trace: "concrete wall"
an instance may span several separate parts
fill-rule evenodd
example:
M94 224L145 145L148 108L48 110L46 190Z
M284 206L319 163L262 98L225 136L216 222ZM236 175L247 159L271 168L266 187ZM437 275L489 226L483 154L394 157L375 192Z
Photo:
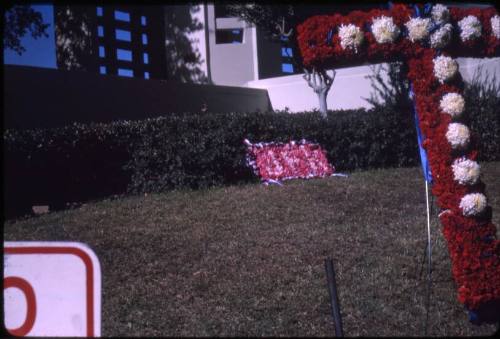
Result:
M267 89L272 105L275 110L282 110L288 107L291 112L307 111L319 108L317 96L302 77L302 75L292 75L248 82L247 86L253 88ZM365 77L373 74L369 65L363 66L337 69L337 75L328 95L327 101L329 109L353 109L363 107L368 108L372 107L362 98L369 98L372 91L370 80ZM496 75L496 80L500 83L500 58L485 59L463 58L458 58L459 69L465 81L470 81L480 65L482 66L484 74Z
M271 109L269 98L265 90L246 88L183 83L171 81L128 78L81 71L64 71L41 68L20 66L4 66L4 128L27 128L61 126L75 122L108 122L118 120L135 120L164 115L177 112L200 112L203 105L207 105L209 111L222 112L266 111Z
M258 73L256 60L256 36L255 27L243 21L236 18L215 18L214 4L208 4L206 7L207 13L206 28L208 30L209 59L211 78L212 82L217 85L222 85L243 86L250 80L258 79ZM243 28L243 43L239 44L216 44L216 29L233 29L235 28Z

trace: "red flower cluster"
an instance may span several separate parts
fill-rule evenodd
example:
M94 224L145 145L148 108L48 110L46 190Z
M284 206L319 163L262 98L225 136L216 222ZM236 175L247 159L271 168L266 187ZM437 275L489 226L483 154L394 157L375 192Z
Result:
M255 173L265 181L276 180L284 180L300 178L304 179L329 176L334 172L334 168L329 164L324 150L318 145L303 140L299 142L292 141L286 144L280 143L262 143L252 144L246 140L248 148L247 161L248 165L252 167Z
M491 57L500 55L500 41L492 33L490 19L497 14L494 8L480 9L468 9L450 8L450 22L453 26L454 33L452 39L445 49L438 51L423 43L417 42L413 43L402 34L392 43L377 43L373 35L369 30L373 18L383 15L393 18L394 23L404 32L404 24L414 13L413 8L406 5L399 4L393 6L391 10L374 10L366 12L355 11L346 16L334 15L314 16L298 26L298 42L305 66L325 69L335 66L359 63L363 61L382 62L401 60L408 63L408 78L412 84L415 96L414 100L419 119L420 128L425 138L423 145L427 153L433 178L432 192L437 198L437 203L443 210L440 216L452 263L452 272L458 287L458 299L470 310L480 314L491 302L500 304L500 241L496 236L496 228L491 222L491 207L473 216L465 216L460 204L463 197L471 193L484 193L484 184L480 181L472 185L463 185L455 180L452 165L455 160L461 157L476 161L477 153L474 136L465 148L453 149L446 136L450 123L467 121L462 118L454 118L440 109L440 101L445 93L461 93L463 89L463 81L459 74L452 80L442 83L436 77L434 71L434 59L439 55L454 57L460 56ZM339 24L355 24L364 31L364 44L356 51L342 48L337 31ZM459 30L457 22L469 15L477 16L482 25L482 34L480 38L463 42L458 35ZM500 307L495 306L495 320L500 317ZM332 37L328 42L327 35Z
M303 62L306 67L318 67L325 69L346 65L360 64L368 61L374 63L413 58L419 57L427 47L424 43L412 42L405 37L405 24L414 14L414 8L404 4L396 4L389 10L374 9L370 11L354 11L345 16L337 14L314 16L306 20L297 27L297 39ZM450 23L454 26L454 31L458 32L458 21L469 15L475 15L482 24L483 33L482 38L463 42L458 38L456 32L452 41L443 51L452 56L472 57L493 56L500 54L500 41L492 33L490 19L497 14L495 8L478 9L474 8L464 9L450 7ZM382 16L391 17L402 32L394 43L377 43L373 34L370 30L373 20ZM351 49L343 49L340 43L340 38L338 34L338 27L343 24L353 24L359 27L364 33L364 41L358 53ZM333 37L328 40L329 34Z
M442 96L447 93L460 93L463 86L463 82L459 74L451 84L440 84L434 76L433 71L433 60L436 53L432 50L428 49L420 59L410 59L408 77L413 84L415 95L415 101L420 122L422 133L427 138L422 145L426 150L434 180L432 190L433 194L437 197L437 203L445 211L440 214L440 220L443 226L443 233L448 242L448 247L452 263L452 271L458 287L459 301L471 310L480 310L481 304L500 299L500 242L496 237L496 228L491 222L491 211L488 210L475 217L465 217L459 207L461 198L468 193L484 193L484 184L479 182L474 185L460 185L454 178L451 165L455 159L463 156L474 161L478 156L473 140L467 148L458 151L452 149L446 137L447 128L451 120L449 115L441 112L439 104Z

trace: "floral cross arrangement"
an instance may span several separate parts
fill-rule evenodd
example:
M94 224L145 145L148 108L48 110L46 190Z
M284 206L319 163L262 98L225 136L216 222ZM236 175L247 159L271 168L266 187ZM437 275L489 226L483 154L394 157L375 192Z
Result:
M500 321L500 241L496 236L496 227L491 223L492 213L485 195L485 186L480 179L480 167L477 160L476 136L468 129L463 94L464 85L455 57L498 57L500 53L500 18L494 7L468 8L448 7L441 4L412 5L400 4L390 4L387 10L354 11L345 16L337 14L310 17L296 28L298 43L305 68L327 69L336 66L368 61L374 63L400 60L406 62L420 129L425 140L421 143L428 156L433 183L432 191L441 210L439 216L447 242L452 264L452 272L458 287L458 300L467 308L472 323L493 322Z
M247 164L251 167L256 175L260 177L266 184L273 183L279 184L280 181L292 179L306 179L329 176L333 174L334 168L328 161L325 152L319 145L302 140L298 142L294 141L287 143L278 143L274 142L253 144L245 138L244 142L247 147Z

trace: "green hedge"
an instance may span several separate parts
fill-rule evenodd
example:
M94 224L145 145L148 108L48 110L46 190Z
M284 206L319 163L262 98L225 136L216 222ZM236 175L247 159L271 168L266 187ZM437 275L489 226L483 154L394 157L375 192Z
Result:
M133 147L132 160L125 167L133 174L129 188L132 192L159 191L185 186L198 188L247 180L252 177L244 162L246 149L242 141L246 138L253 142L262 141L283 141L306 139L321 144L326 150L331 162L341 170L395 166L406 166L416 164L415 134L410 115L389 110L383 111L352 110L350 111L330 112L328 121L323 121L318 113L302 113L298 114L278 113L247 113L188 115L176 115L144 122L144 134Z
M173 114L160 118L131 122L124 121L107 124L76 124L62 128L21 131L15 130L4 131L4 193L5 209L8 214L20 214L36 203L62 207L67 202L84 201L124 193L158 192L181 187L197 188L255 180L250 170L246 167L244 139L252 141L286 141L303 139L319 143L326 151L330 162L340 171L386 167L413 166L419 163L413 118L408 108L385 107L368 110L329 111L328 120L322 120L317 112L291 114L283 112L254 113L204 114ZM477 98L480 103L467 100L472 127L482 138L481 160L500 160L499 99Z
M465 111L466 110L469 121L467 122L471 129L478 137L479 161L496 161L500 160L500 82L494 77L484 74L480 68L475 74L470 84L466 84L464 92L464 96L466 103Z
M28 212L31 205L52 205L50 209L64 207L65 203L95 199L126 191L131 176L123 167L130 159L130 142L139 136L134 124L123 122L122 123L93 125L75 124L61 128L28 130L8 130L4 132L4 209L8 216Z

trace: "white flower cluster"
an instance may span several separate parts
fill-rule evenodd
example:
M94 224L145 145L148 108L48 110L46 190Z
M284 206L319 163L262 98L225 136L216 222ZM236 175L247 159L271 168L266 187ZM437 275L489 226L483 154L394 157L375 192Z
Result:
M459 205L462 210L464 216L472 216L477 215L484 211L487 205L486 197L481 193L472 193L464 195L461 200L460 205Z
M450 123L447 130L446 137L453 149L464 148L469 142L470 136L470 132L467 126L463 124L459 123Z
M444 48L451 40L452 36L453 26L448 23L443 26L430 35L430 44L432 48Z
M494 36L498 39L500 39L500 16L498 15L496 15L490 19L492 32Z
M371 27L371 30L375 38L378 43L391 43L395 41L398 36L400 32L399 28L394 24L392 17L382 16L373 19L373 23Z
M469 15L458 22L458 26L460 27L460 36L463 42L468 40L477 38L481 36L482 29L481 24L477 17L470 15Z
M452 167L454 178L454 180L458 182L463 185L471 185L475 184L478 180L480 175L480 165L476 161L470 160L464 157L457 159L453 162Z
M355 50L355 52L358 52L358 48L362 43L364 39L364 35L360 28L352 24L347 25L343 25L339 26L339 31L340 43L343 49L350 48Z
M440 107L442 111L449 114L453 117L457 117L464 111L465 103L463 96L457 93L447 93L441 98L440 103Z
M453 78L458 71L458 66L457 62L450 57L444 56L439 56L434 59L434 74L438 80L442 83Z
M412 42L424 40L428 37L431 26L431 20L428 18L420 18L416 17L418 18L413 18L404 24L406 25L408 32L408 37Z
M450 15L449 11L447 7L441 4L437 4L432 7L431 14L432 18L436 24L443 24L448 22L449 20Z

